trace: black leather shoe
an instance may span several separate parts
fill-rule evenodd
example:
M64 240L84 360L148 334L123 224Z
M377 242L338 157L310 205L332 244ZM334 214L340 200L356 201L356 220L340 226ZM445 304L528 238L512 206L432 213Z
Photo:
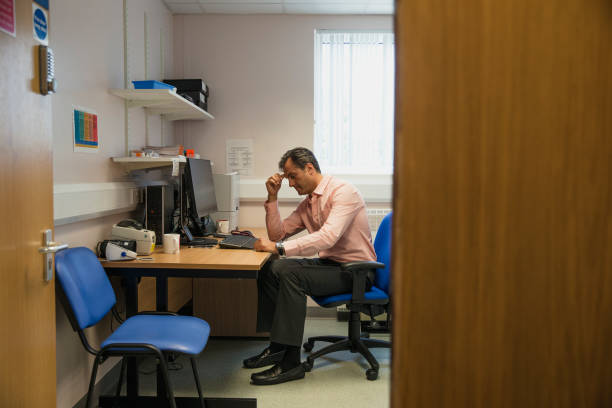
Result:
M251 377L251 383L255 385L271 385L304 378L305 376L305 371L301 363L299 365L286 371L283 371L279 363L272 367L261 372L252 374Z
M246 368L258 368L278 363L282 360L285 352L284 350L274 353L271 352L270 347L268 347L261 352L261 353L257 355L244 360L242 365Z

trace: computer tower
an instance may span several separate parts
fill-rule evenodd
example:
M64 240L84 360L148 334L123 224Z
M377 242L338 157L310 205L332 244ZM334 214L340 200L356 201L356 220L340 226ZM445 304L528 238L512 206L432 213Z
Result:
M174 185L157 185L146 187L146 221L146 229L154 231L156 235L156 244L162 245L163 240L164 233L171 233L173 228L172 216L175 208L174 195Z
M217 202L218 211L212 215L215 221L222 219L228 219L230 231L236 229L238 225L239 206L240 194L240 179L238 173L230 173L228 174L213 174L214 185Z

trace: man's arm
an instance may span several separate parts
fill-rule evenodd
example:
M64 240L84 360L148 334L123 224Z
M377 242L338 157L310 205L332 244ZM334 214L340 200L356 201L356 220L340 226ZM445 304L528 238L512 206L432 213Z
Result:
M282 185L282 179L285 177L279 173L275 173L275 174L269 177L266 181L265 185L268 192L268 197L267 202L273 202L277 201L277 196L280 189Z
M319 251L330 248L340 239L346 230L353 221L358 212L364 207L363 199L357 190L348 186L344 186L335 193L332 198L332 208L324 224L318 231L296 239L285 242L284 247L287 256L293 256L297 255L308 256L317 254Z
M266 225L269 239L273 241L279 241L297 233L305 228L302 221L298 209L283 221L281 221L278 205L277 196L282 184L283 175L276 173L268 178L265 185L268 192L268 199L265 204L266 216Z
M303 202L299 205L297 209L292 212L286 219L281 221L280 213L278 207L278 202L265 202L266 218L266 225L269 239L273 241L279 241L291 236L303 230L305 227L302 221L300 214L301 207L303 206Z

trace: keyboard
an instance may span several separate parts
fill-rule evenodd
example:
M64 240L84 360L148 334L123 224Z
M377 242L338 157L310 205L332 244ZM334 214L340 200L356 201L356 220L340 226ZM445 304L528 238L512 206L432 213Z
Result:
M257 238L249 236L239 235L231 235L219 242L220 248L237 249L254 249L254 244Z
M181 239L180 245L190 246L216 246L219 242L218 240L210 238L194 238L191 242L187 239Z

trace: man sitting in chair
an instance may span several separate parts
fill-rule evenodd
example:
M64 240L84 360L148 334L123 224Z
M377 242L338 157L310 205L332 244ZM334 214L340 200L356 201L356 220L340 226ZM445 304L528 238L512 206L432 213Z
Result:
M265 204L268 239L262 238L255 243L255 249L281 255L265 265L258 278L258 303L257 332L270 332L271 344L259 354L243 361L245 368L256 368L273 365L268 369L251 375L252 384L262 385L275 384L303 378L306 373L300 362L300 352L305 324L307 295L321 296L352 292L352 276L341 271L339 264L354 261L376 261L376 256L373 246L363 198L354 186L329 175L322 175L316 158L310 150L299 147L287 151L280 160L279 167L284 173L271 175L266 182L268 198ZM277 201L277 197L283 178L287 178L290 185L301 195L308 195L290 216L281 221ZM305 229L309 231L308 235L284 242L283 240ZM375 275L373 270L367 277L367 291L373 283ZM283 258L298 256L312 256L318 254L319 258Z

